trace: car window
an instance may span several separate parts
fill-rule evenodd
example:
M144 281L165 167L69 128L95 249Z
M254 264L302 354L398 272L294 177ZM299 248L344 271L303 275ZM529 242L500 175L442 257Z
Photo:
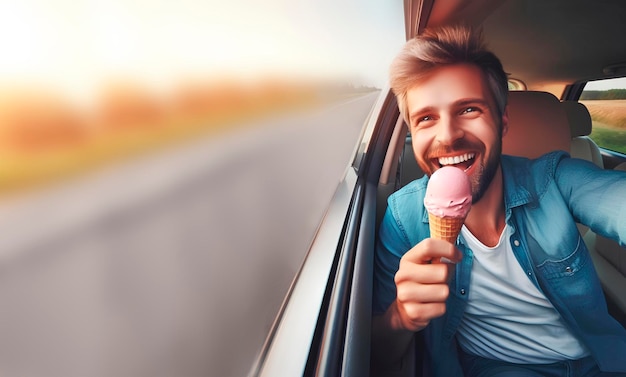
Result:
M522 81L518 79L510 78L509 77L508 83L508 87L510 91L522 91L527 90L526 84Z
M590 113L593 123L591 137L600 147L626 154L626 77L620 78L593 81L586 84L584 90L581 95L579 101L587 107Z

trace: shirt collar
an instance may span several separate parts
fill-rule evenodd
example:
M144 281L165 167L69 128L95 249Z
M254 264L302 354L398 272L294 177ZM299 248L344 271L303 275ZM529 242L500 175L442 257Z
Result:
M535 201L536 196L531 191L533 186L532 182L533 178L527 163L528 159L506 155L502 155L501 160L501 164L503 180L505 207L507 211L514 207L525 205Z

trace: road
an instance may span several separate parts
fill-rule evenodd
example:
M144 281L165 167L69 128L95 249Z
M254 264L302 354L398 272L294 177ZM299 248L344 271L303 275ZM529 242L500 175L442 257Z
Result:
M283 299L307 251L333 192L350 162L365 121L379 92L352 99L315 113L295 114L252 126L225 137L194 141L187 146L132 160L31 196L0 205L0 323L0 375L88 376L242 376L247 373L263 343Z

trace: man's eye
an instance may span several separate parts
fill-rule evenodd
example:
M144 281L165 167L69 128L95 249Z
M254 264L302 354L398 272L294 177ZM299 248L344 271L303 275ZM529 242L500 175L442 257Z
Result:
M418 129L429 127L432 125L432 121L436 118L430 115L424 115L426 116L422 116L413 118L413 122L412 127Z
M469 108L465 108L462 112L462 114L465 114L479 111L479 109L475 107L467 107Z

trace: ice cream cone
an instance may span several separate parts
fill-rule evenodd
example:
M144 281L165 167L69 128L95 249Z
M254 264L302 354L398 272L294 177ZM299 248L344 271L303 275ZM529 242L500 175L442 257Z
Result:
M472 200L471 183L468 176L460 169L454 167L444 166L433 173L429 179L423 203L429 215L430 237L447 241L454 245L461 230L463 224L471 209ZM447 262L446 258L437 258L432 260L432 263Z
M466 218L444 217L439 217L429 213L429 222L431 238L445 240L453 244L456 244L456 241L459 234L462 226Z

